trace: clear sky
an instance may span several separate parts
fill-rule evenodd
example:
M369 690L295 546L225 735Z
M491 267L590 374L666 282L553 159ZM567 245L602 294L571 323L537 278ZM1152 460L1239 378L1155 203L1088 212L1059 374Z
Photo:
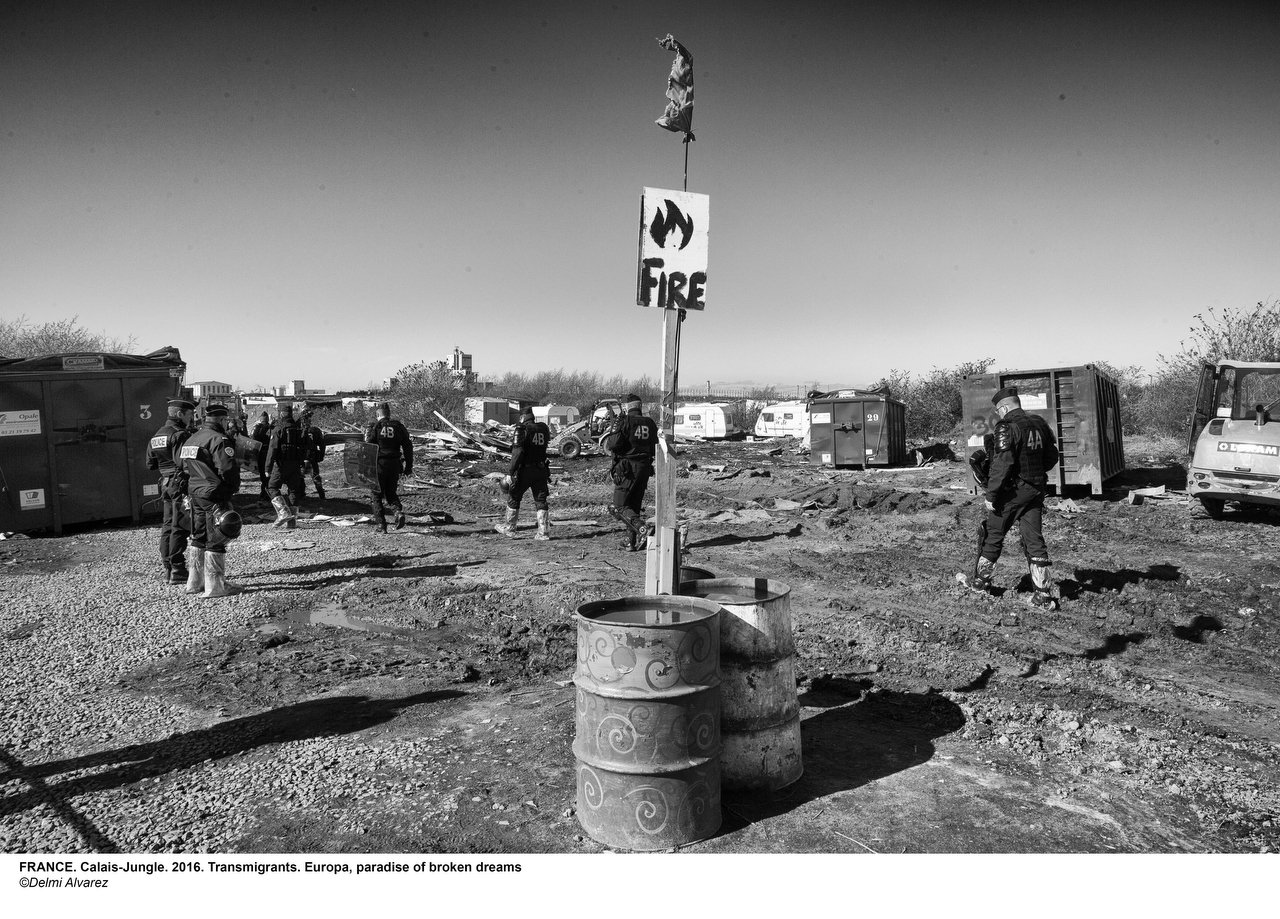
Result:
M688 190L711 195L708 309L687 319L682 351L683 380L868 383L893 368L921 372L987 356L1012 369L1098 361L1155 366L1205 307L1244 307L1280 296L1280 9L1274 4L713 3L145 2L37 2L0 6L0 315L68 319L151 348L176 344L190 364L188 380L217 379L243 387L305 379L311 387L355 388L461 346L481 374L561 368L659 376L661 316L634 305L638 200L642 186L681 187L681 138L656 126L672 56L653 40L671 31L694 55L696 102Z

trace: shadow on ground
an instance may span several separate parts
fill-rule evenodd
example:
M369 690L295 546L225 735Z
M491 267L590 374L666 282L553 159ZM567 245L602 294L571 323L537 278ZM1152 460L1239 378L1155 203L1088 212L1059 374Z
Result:
M205 729L177 734L165 739L34 765L25 765L8 752L0 751L0 764L8 770L0 775L0 780L21 780L28 790L0 798L0 817L48 804L96 851L115 852L120 849L68 803L69 798L117 788L191 767L205 761L226 758L260 746L354 733L388 721L411 707L465 695L457 690L436 690L398 698L343 696L312 700L222 722ZM104 769L94 774L49 784L48 777L90 769Z
M959 706L940 695L884 691L864 693L857 702L831 707L801 722L804 774L797 782L776 792L723 792L725 819L721 834L736 832L753 823L787 813L811 801L853 789L928 761L935 753L934 741L963 727L966 721ZM832 704L838 698L861 690L864 680L843 680L811 688L802 698L803 705Z

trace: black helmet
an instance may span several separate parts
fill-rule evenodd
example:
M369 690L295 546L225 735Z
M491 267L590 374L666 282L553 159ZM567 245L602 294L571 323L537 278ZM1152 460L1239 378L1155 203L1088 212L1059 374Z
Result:
M242 531L242 520L239 514L231 507L219 509L214 518L214 525L222 535L228 539L238 538Z

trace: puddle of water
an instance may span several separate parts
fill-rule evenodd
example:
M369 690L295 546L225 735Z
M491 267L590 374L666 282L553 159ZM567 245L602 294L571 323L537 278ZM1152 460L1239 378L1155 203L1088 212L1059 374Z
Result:
M292 617L294 624L343 628L358 631L405 636L422 635L424 630L406 627L388 625L354 616L336 602L328 601L299 611Z

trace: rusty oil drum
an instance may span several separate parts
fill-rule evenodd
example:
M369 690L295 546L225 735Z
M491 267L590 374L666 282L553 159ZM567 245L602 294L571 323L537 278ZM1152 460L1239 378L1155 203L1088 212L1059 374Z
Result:
M574 755L577 761L577 815L584 830L596 841L612 847L648 852L676 847L714 836L721 824L719 753L720 743L719 606L712 602L674 595L614 599L585 604L577 610L578 640Z
M720 619L722 730L721 773L725 790L776 790L796 782L803 773L799 711L794 668L795 651L790 612L790 587L778 581L762 578L721 578L681 582L680 595L712 600L723 608Z

